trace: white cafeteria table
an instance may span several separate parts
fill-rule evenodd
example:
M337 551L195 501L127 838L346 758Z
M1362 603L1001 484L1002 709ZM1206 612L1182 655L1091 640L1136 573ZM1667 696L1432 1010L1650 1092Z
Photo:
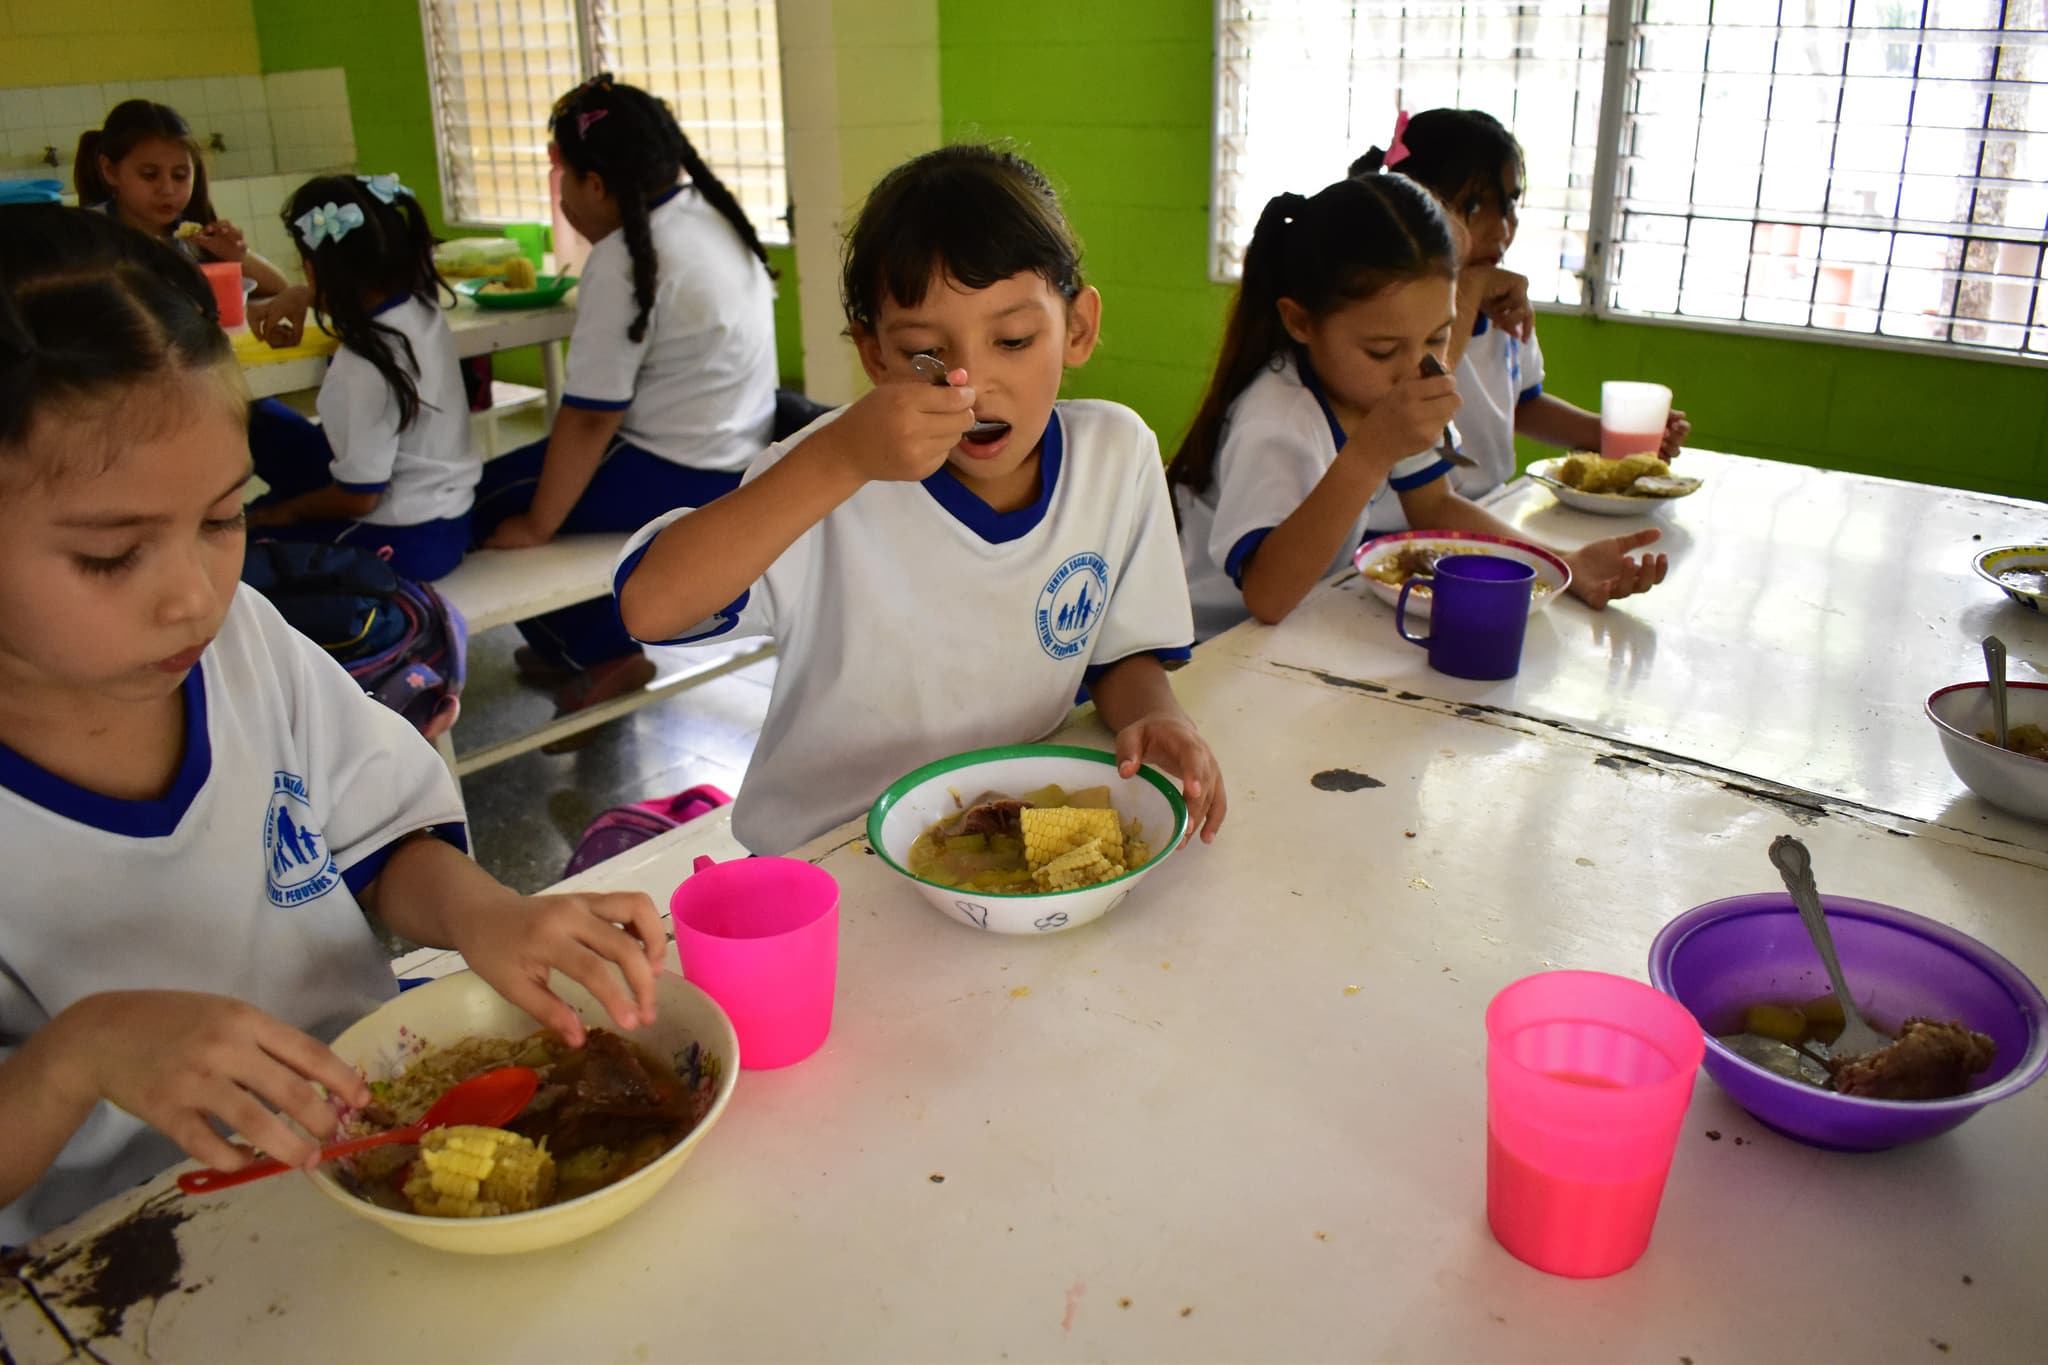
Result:
M89 1304L92 1239L153 1200L178 1208L161 1178L47 1236L0 1298L0 1332L15 1362L360 1359L407 1361L1177 1360L1900 1361L2031 1359L2048 1337L2048 1185L2036 1177L2048 1136L2048 1088L2025 1092L1927 1144L1871 1156L1828 1154L1775 1136L1699 1079L1653 1242L1638 1266L1606 1281L1558 1280L1515 1262L1485 1230L1483 1008L1507 981L1558 966L1642 976L1657 927L1692 904L1774 885L1763 850L1782 831L1807 840L1824 889L1919 909L1986 941L2038 980L2048 979L2048 854L2041 839L1831 797L1802 803L1713 767L1711 753L1754 748L1752 710L1712 711L1742 692L1699 680L1682 715L1702 756L1684 761L1586 725L1557 723L1533 702L1586 665L1569 644L1592 614L1557 603L1511 704L1475 705L1433 676L1370 691L1333 625L1342 607L1360 638L1392 631L1385 612L1336 586L1320 590L1296 629L1248 628L1201 648L1176 683L1219 752L1232 800L1221 840L1181 850L1100 923L1032 939L984 935L936 915L844 826L801 850L840 881L843 953L834 1033L818 1055L786 1071L742 1073L730 1110L669 1187L624 1222L566 1249L507 1259L453 1257L401 1242L339 1210L294 1176L183 1204L174 1291L129 1306L115 1332ZM680 830L580 879L667 895L698 852L737 852L717 820ZM1649 633L1653 596L1609 610L1597 641L1656 639L1631 696L1667 681L1686 610ZM1873 711L1891 708L1901 659L1845 675ZM1907 792L1941 787L1946 770L1903 783L1904 750L1867 769ZM1759 758L1760 778L1791 783L1813 770L1810 749L1793 747L1780 773ZM1711 555L1696 530L1671 591ZM1811 662L1768 691L1797 706ZM1109 737L1083 710L1066 733L1103 746ZM1962 638L1974 598L1942 606ZM1729 460L1714 476L1733 485L1759 466ZM430 973L456 965L446 953L406 965Z

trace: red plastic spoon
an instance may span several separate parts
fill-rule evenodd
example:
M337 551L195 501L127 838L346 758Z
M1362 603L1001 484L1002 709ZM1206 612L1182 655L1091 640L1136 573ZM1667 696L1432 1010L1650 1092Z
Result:
M384 1145L417 1142L430 1129L447 1126L499 1127L520 1113L536 1093L540 1082L539 1072L529 1067L504 1067L470 1078L448 1089L415 1124L323 1147L318 1160L322 1163ZM298 1168L266 1156L235 1172L210 1169L187 1172L177 1177L177 1186L187 1194L212 1192Z

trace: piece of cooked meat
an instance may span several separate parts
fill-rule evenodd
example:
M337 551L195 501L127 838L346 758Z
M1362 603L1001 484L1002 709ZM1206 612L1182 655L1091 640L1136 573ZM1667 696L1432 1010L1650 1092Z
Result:
M684 1132L702 1116L695 1098L678 1077L648 1066L626 1040L609 1030L593 1029L582 1049L569 1053L554 1070L549 1084L507 1128L537 1141L545 1139L549 1150L566 1155L593 1144L621 1151L652 1132Z
M1838 1092L1870 1098L1902 1100L1929 1100L1956 1096L1970 1089L1970 1077L1989 1069L1997 1048L1990 1037L1970 1030L1959 1022L1908 1018L1894 1043L1873 1053L1828 1063Z
M945 824L940 831L941 838L972 834L1005 834L1021 836L1021 812L1030 804L1023 801L986 793L982 798Z

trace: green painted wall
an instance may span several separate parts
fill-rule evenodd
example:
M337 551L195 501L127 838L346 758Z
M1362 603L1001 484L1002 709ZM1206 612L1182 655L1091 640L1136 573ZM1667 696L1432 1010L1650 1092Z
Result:
M1206 381L1230 291L1206 279L1214 6L1194 0L1007 0L940 0L941 90L947 137L1011 137L1052 176L1084 241L1087 273L1106 295L1104 339L1095 359L1068 381L1072 394L1117 398L1144 414L1170 453L1182 434ZM1671 383L1694 421L1699 446L2048 500L2048 371L2012 365L1547 314L1540 322L1551 389L1594 407L1602 378L1654 378Z
M436 228L445 230L432 125L432 110L418 0L252 0L263 71L279 71L340 66L346 70L358 165L366 170L393 171L418 192ZM789 248L770 248L771 263L781 272L777 305L778 362L784 383L801 385L802 365L794 254ZM540 370L537 352L504 354L495 363L495 373L508 380L539 385Z

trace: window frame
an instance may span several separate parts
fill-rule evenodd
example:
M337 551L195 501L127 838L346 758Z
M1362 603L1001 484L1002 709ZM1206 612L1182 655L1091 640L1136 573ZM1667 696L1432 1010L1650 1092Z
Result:
M1821 326L1638 311L1613 305L1608 263L1618 243L1620 208L1617 183L1623 157L1621 142L1628 92L1637 72L1636 30L1645 0L1610 0L1602 71L1601 106L1596 143L1579 303L1537 301L1533 308L1540 314L1737 336L1845 346L2048 370L2048 354L1953 341L1834 329ZM1211 93L1209 231L1205 245L1206 273L1212 282L1236 285L1242 270L1223 268L1224 232L1234 224L1236 206L1227 202L1223 189L1229 173L1225 118L1237 79L1227 68L1225 39L1231 10L1242 7L1244 0L1214 0L1212 7L1212 89ZM2048 297L2048 248L2043 246L2043 261L2037 265L2037 290ZM2031 319L2018 323L1992 324L2019 327L2023 335L2044 325Z

